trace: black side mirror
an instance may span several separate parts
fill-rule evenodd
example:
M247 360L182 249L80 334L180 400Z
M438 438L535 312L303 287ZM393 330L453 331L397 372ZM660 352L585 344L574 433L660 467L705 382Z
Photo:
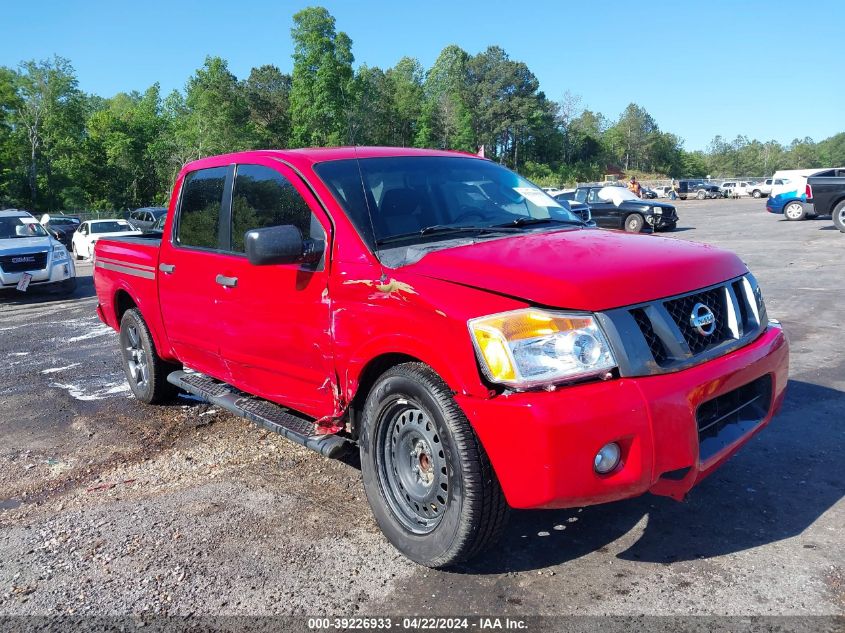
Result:
M245 233L245 248L247 257L251 264L256 265L286 264L297 263L314 263L321 259L324 248L322 242L303 238L299 229L292 225L277 226L251 230Z

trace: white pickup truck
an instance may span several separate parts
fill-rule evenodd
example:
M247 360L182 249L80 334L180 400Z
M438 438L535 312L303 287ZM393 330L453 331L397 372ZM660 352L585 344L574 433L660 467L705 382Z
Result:
M25 211L12 209L0 211L0 288L5 289L15 288L25 292L30 286L41 285L49 285L67 293L73 293L77 285L75 266L64 246L47 232L32 215Z

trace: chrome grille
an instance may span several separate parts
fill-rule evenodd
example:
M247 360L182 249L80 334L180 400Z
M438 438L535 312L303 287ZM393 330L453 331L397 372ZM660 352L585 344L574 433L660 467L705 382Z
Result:
M623 376L636 376L660 374L684 369L726 354L749 343L760 335L768 326L765 308L755 278L750 274L688 293L631 306L605 311L597 315L615 350L619 350L617 357L619 373ZM700 302L713 313L713 331L708 333L708 328L701 323L692 323L693 311ZM696 313L698 317L707 312L700 309Z
M728 326L728 319L726 302L727 294L724 287L717 287L701 293L690 295L664 302L664 305L681 332L692 354L698 354L709 348L720 344L732 336ZM691 317L694 307L699 303L710 309L713 313L715 320L715 327L709 335L702 335L691 323Z
M0 256L0 267L2 267L3 271L9 273L42 270L46 267L47 257L47 251L41 252Z

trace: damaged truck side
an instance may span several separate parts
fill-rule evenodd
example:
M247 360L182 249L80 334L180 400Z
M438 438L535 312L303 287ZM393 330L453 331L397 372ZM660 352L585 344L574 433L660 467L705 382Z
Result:
M118 331L124 368L134 396L146 403L164 402L181 388L330 457L357 445L366 495L378 525L401 553L426 566L446 566L475 556L501 534L510 508L563 508L610 502L651 492L680 499L767 424L781 405L787 380L788 345L779 323L768 319L759 284L737 256L714 247L650 235L633 235L591 228L527 180L490 161L453 152L386 148L332 148L288 151L255 151L208 158L188 164L177 178L162 235L99 240L94 251L99 318Z

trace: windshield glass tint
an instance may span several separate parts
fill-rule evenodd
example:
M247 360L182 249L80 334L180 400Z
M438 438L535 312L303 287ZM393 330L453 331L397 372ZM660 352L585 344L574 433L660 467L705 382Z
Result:
M134 230L128 223L117 221L104 221L100 222L91 223L91 233L104 233L121 232Z
M46 230L37 222L32 218L26 217L22 218L18 217L5 217L0 219L0 239L28 238L35 237L43 237L47 236Z
M316 165L315 170L335 196L368 244L373 245L373 230L376 242L400 235L411 234L408 244L433 238L413 235L429 226L459 226L487 227L511 223L521 218L529 218L578 221L576 217L535 185L503 167L485 160L459 157L425 157L394 157L333 161ZM367 212L368 207L372 212L372 226Z

